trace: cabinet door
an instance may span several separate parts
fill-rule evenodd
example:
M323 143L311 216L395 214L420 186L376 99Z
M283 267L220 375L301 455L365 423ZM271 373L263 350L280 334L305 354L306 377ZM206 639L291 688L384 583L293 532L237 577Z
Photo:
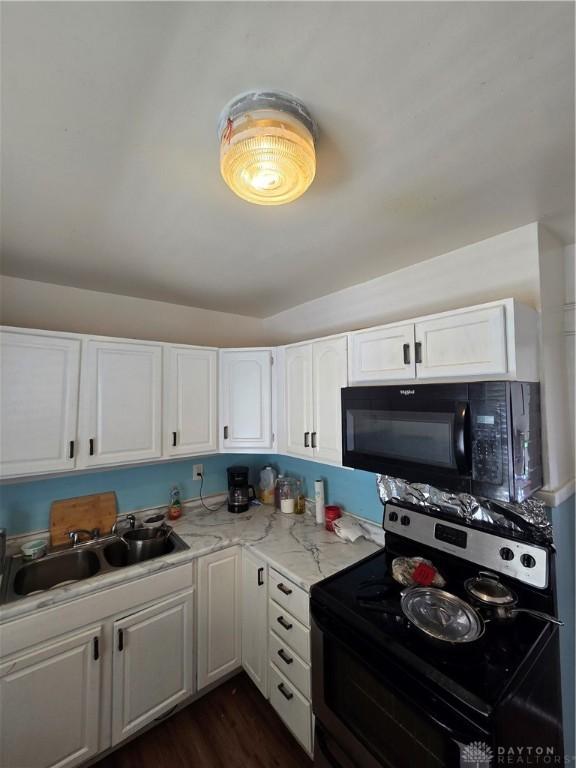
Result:
M171 455L205 454L217 450L217 398L218 394L217 373L217 350L181 347L166 347L165 408L166 454Z
M267 637L268 633L267 616L267 583L266 564L245 550L242 554L242 579L241 583L242 599L242 663L245 670L264 696L267 698L267 674L268 662Z
M412 379L415 375L414 340L414 326L411 322L407 324L380 328L350 334L350 354L349 377L351 384L367 384L400 379Z
M312 457L311 438L311 433L314 429L313 420L312 375L313 360L312 344L306 344L287 348L285 355L285 396L286 418L286 448L288 453L308 457Z
M0 341L1 371L1 391L0 428L1 436L0 473L5 476L70 469L75 466L80 358L80 341L72 338L39 335L23 332L2 332Z
M198 558L198 689L201 689L241 666L241 608L240 604L241 552L239 547L233 547Z
M8 767L45 768L67 768L82 764L99 751L99 731L101 671L101 628L97 627L62 639L3 663L0 667L0 765Z
M116 744L154 720L162 717L193 693L193 590L185 593L115 622L114 627L112 729L112 744Z
M273 443L272 430L272 350L224 350L221 354L222 439L222 447L226 450L241 448L271 448Z
M320 460L341 463L342 449L341 410L341 388L347 386L347 341L346 337L313 343L313 356L314 428L312 439L314 457Z
M158 345L94 340L88 340L86 348L86 367L83 372L82 393L84 418L83 457L87 465L115 464L160 457L162 452L161 441L161 421L162 347Z
M503 305L489 308L457 313L415 323L417 378L421 379L494 374L505 374L507 370L505 311Z

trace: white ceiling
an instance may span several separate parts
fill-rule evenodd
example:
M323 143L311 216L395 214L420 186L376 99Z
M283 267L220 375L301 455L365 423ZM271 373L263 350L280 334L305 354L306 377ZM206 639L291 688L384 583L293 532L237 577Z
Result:
M3 273L20 277L257 316L264 316L535 220L545 221L566 242L574 241L574 5L568 2L453 3L431 2L251 2L3 3L2 47ZM320 126L317 178L297 202L281 207L255 207L233 196L219 176L216 125L221 108L232 96L255 87L291 91L308 105Z

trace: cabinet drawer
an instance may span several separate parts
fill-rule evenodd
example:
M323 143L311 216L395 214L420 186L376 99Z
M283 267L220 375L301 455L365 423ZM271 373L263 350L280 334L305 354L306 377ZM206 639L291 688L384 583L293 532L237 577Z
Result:
M277 603L286 609L305 626L309 627L310 623L309 616L309 597L307 592L296 585L291 581L272 569L269 571L269 596Z
M298 689L307 699L311 699L311 677L310 666L302 661L298 655L271 630L269 638L269 650L270 662L279 667L288 680L295 685Z
M302 660L308 663L310 662L309 630L297 620L288 612L271 600L269 603L269 620L270 628L274 630L278 637L300 656Z
M279 671L274 664L270 664L270 702L290 730L307 751L311 753L311 705L286 678Z

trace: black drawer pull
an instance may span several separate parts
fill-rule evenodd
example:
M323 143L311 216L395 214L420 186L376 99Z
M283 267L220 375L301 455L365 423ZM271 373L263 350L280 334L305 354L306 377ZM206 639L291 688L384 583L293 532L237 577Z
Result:
M410 363L410 345L406 342L403 346L403 354L404 364L407 364L406 365Z
M264 572L264 567L259 567L257 573L257 585L259 586L263 586L264 584L264 580L263 576Z
M316 432L312 432L311 435L311 446L312 448L316 448L317 446L317 439L316 441L317 434Z
M224 426L223 431L224 438L226 441L229 437L229 428L228 426Z
M122 629L118 629L118 651L122 652L124 648L124 634Z
M277 622L285 629L287 630L291 630L293 626L293 625L285 620L283 616L281 616L277 618Z
M75 444L73 440L69 442L69 459L73 459L74 458L74 454Z
M93 658L96 662L99 658L99 638L94 636L93 641Z
M277 655L288 665L292 664L293 662L293 658L289 657L283 649L279 649L281 650L278 650Z
M89 443L89 455L92 456L94 455L94 438L90 438Z
M172 447L176 447L177 443L177 433L175 430L172 434Z
M310 447L309 436L310 436L310 432L305 432L304 435L304 447Z
M293 697L293 693L286 689L283 683L280 683L277 687L279 688L278 689L284 697L288 700L292 699Z
M293 590L292 590L287 587L282 583L278 583L277 586L278 590L280 590L283 594L288 595L292 594Z

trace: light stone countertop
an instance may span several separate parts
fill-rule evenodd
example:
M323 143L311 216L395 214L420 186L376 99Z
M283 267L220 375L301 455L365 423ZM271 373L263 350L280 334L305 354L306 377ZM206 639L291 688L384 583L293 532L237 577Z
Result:
M381 531L377 525L357 519L368 537L373 537L379 544L367 538L362 538L353 543L346 542L316 523L310 515L284 515L267 506L252 507L244 513L234 514L228 512L225 506L217 511L206 511L198 503L185 505L183 516L172 524L176 533L189 545L190 549L95 576L85 580L40 593L0 606L0 624L52 607L189 562L198 557L236 544L244 546L307 591L315 583L377 551L382 544ZM213 497L208 502L210 506L217 506Z

